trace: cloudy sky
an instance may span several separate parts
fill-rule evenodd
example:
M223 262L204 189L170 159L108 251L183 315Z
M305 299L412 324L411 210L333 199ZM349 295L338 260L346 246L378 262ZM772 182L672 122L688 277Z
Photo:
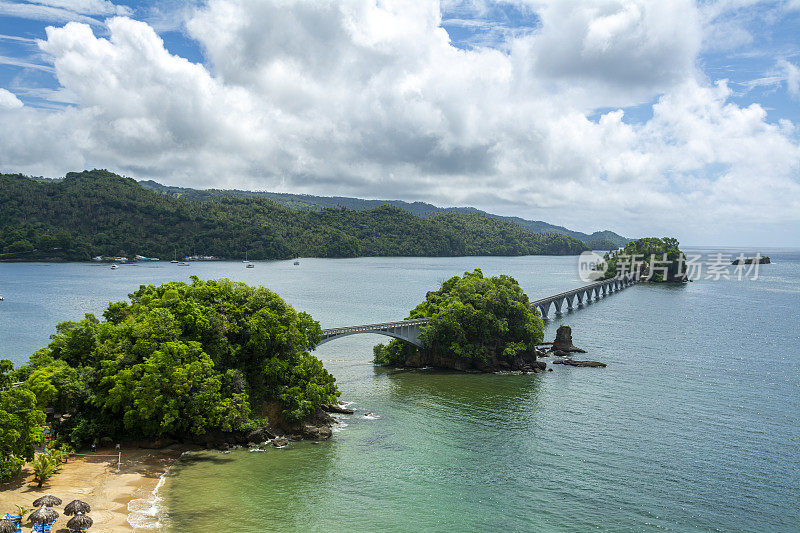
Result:
M248 189L426 201L439 205L471 205L496 213L542 220L585 231L607 228L629 236L672 235L693 245L800 246L800 0L668 0L439 0L210 0L206 1L0 0L0 171L57 177L74 170L105 168L133 177L182 186Z

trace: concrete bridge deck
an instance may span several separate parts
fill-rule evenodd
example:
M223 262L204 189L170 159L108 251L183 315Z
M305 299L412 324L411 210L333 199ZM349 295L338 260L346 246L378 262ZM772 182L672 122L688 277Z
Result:
M634 275L621 278L616 278L595 282L575 289L537 300L531 302L540 312L543 319L547 319L551 308L555 309L555 314L560 315L566 303L566 310L571 310L592 300L596 300L635 284L637 280ZM318 345L325 343L336 338L355 334L370 333L385 335L405 341L418 347L422 346L419 336L423 327L429 323L430 318L423 318L374 324L360 325L326 329L322 331L322 339Z

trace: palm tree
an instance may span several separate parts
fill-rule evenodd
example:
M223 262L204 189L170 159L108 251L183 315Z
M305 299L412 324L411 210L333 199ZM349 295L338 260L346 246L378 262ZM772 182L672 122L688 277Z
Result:
M54 458L52 458L49 454L43 453L36 456L32 463L34 474L34 478L38 483L38 487L39 487L56 473L58 466Z
M23 505L15 505L15 506L17 513L20 517L20 521L24 520L25 515L29 513L32 509L27 507Z

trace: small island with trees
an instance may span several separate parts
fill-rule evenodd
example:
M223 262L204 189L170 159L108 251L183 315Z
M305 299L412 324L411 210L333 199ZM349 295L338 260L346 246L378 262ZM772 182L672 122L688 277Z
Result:
M330 437L333 420L323 409L339 402L335 379L308 350L320 340L321 326L308 314L296 311L272 291L226 280L202 281L193 276L191 284L179 282L142 286L130 295L130 302L110 303L101 320L89 313L82 321L61 322L49 345L34 353L27 364L14 369L9 361L0 361L0 480L15 477L25 462L34 459L35 447L42 442L43 408L50 407L61 416L52 421L52 432L58 436L53 446L83 447L88 445L143 441L156 446L179 441L213 447L266 441L278 433L320 440Z
M599 279L607 279L637 273L639 281L656 283L667 282L682 282L687 281L686 272L686 260L685 255L680 249L678 239L649 237L631 241L622 248L605 254L603 263L596 267L598 271L603 272Z
M439 290L428 292L424 301L411 311L408 319L431 318L430 322L420 335L423 345L421 349L396 339L374 347L374 362L381 365L416 368L426 367L481 372L510 371L541 372L546 365L537 359L536 346L542 343L544 327L541 316L514 278L506 275L486 278L479 268L460 276L455 276L444 282Z

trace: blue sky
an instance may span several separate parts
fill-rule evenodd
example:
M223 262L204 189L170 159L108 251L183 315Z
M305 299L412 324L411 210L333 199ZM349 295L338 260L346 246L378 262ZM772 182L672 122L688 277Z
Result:
M800 179L800 3L796 1L723 0L709 1L592 0L587 2L454 0L405 2L351 0L336 2L213 0L208 2L76 0L0 0L0 116L18 123L21 133L0 138L0 170L55 176L85 167L103 167L143 179L194 187L232 187L429 201L441 205L472 205L495 212L545 220L584 230L596 229L598 219L620 233L672 232L696 244L787 244L774 234L789 234L788 244L800 245ZM24 142L43 129L52 130L53 142ZM567 214L578 200L584 209Z

